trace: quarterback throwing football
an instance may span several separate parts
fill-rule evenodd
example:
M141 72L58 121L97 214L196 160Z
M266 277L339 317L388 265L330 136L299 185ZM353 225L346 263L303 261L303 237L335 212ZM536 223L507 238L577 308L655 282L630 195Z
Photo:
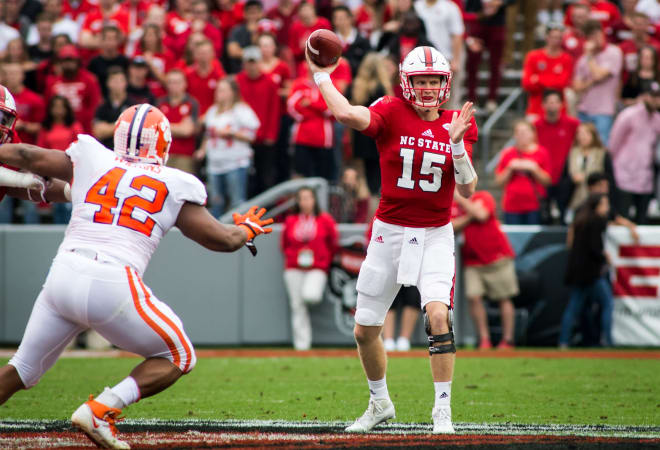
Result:
M0 162L25 169L42 176L56 177L71 183L72 217L43 287L35 303L19 348L8 364L0 369L0 406L18 390L32 387L55 362L69 341L84 329L92 328L118 347L146 357L123 381L81 405L72 415L72 422L100 446L108 448L130 448L127 442L119 439L115 425L122 408L165 389L194 368L196 361L194 350L179 318L168 305L158 299L142 280L142 275L161 239L170 228L176 225L184 235L211 250L229 252L251 244L254 237L272 230L263 226L272 223L272 219L261 220L265 210L253 207L246 215L234 215L235 226L227 227L215 220L205 208L206 194L203 184L192 175L165 166L171 141L170 124L161 111L146 103L127 108L116 121L113 152L90 136L82 134L64 153L23 144L0 144Z
M386 385L386 355L380 335L385 316L401 285L416 285L420 291L429 343L430 361L435 388L435 403L432 413L433 433L453 433L450 403L455 350L451 319L453 303L454 259L454 235L450 221L450 212L455 186L463 197L469 197L475 190L477 177L471 162L471 149L477 138L477 133L472 102L465 103L461 111L448 111L440 108L449 98L452 76L449 64L442 54L432 47L424 46L413 49L400 64L400 80L405 100L384 96L368 107L351 105L332 83L329 75L336 66L320 68L307 58L315 80L330 110L339 122L374 138L379 151L382 185L381 200L376 214L366 258L361 267L357 283L358 292L354 334L371 395L367 411L347 428L347 432L367 432L380 423L395 417L395 410Z

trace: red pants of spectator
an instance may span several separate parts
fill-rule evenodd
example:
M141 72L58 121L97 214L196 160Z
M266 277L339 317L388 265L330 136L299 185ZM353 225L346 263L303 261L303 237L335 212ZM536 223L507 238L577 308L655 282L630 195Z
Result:
M483 42L483 48L481 52L473 52L467 49L467 63L466 68L467 74L468 94L468 98L471 102L476 100L476 92L478 80L478 70L481 62L483 50L488 50L489 54L490 72L488 100L496 100L497 96L497 91L501 81L501 64L505 42L506 34L506 29L504 26L488 25L476 22L469 25L468 32L468 36L479 39Z

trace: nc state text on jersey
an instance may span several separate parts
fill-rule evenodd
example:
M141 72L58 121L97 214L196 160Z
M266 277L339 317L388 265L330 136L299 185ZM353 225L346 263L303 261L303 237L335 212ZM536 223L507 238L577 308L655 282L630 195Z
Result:
M425 149L432 150L440 152L451 153L451 148L449 143L444 143L429 139L422 138L418 138L411 136L401 136L400 141L400 145L405 146L416 146Z

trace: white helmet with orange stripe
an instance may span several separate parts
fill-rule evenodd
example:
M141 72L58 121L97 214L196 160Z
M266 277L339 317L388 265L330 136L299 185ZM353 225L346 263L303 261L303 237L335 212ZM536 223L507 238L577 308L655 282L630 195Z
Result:
M127 160L162 165L166 164L169 150L172 140L169 120L158 108L149 104L138 104L130 107L123 111L115 123L114 138L114 151Z
M17 116L15 101L12 95L6 87L0 84L0 144L9 142L13 137Z
M447 60L439 51L432 47L428 46L421 46L414 49L408 54L399 66L400 72L400 83L403 91L403 95L406 100L414 105L424 107L438 107L447 101L450 96L451 81L452 77L450 66ZM425 101L418 96L413 87L412 77L422 75L436 75L440 77L440 83L439 88L427 89L423 89L438 91L431 101Z

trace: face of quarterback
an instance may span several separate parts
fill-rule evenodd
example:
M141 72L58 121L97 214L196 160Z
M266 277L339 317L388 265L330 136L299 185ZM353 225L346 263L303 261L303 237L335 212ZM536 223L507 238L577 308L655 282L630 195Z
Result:
M443 86L443 78L438 75L419 75L412 77L412 86L414 90L417 101L424 104L424 108L428 107L431 108L436 107L438 98L440 94L440 90Z

